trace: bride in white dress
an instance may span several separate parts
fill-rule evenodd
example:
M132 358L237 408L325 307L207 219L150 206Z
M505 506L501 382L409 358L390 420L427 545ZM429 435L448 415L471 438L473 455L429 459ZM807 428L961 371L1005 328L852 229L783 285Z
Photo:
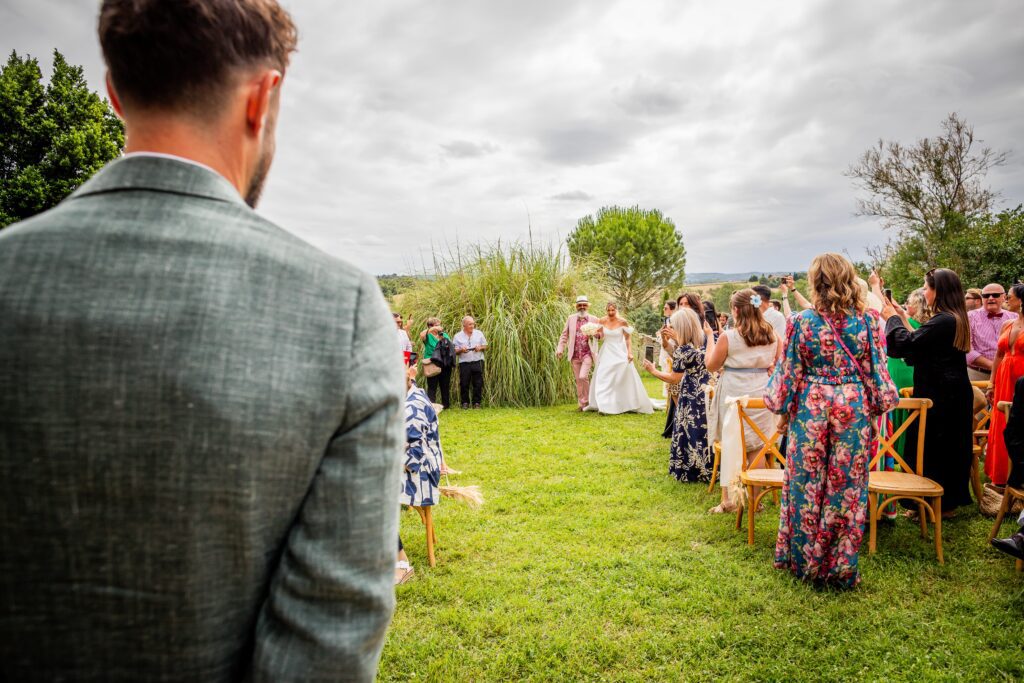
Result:
M601 328L596 335L602 342L590 388L588 411L597 411L603 414L617 414L629 412L648 414L653 412L654 406L633 363L633 358L630 335L632 331L627 322L618 316L616 306L610 302L606 309L607 316L600 320Z

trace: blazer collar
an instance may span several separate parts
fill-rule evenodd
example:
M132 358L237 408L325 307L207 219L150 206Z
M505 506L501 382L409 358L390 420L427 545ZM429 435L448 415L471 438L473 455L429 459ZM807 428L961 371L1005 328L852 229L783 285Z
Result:
M118 159L108 164L72 194L72 198L126 190L148 190L200 197L245 205L236 189L223 177L211 169L195 164L165 156L134 155Z

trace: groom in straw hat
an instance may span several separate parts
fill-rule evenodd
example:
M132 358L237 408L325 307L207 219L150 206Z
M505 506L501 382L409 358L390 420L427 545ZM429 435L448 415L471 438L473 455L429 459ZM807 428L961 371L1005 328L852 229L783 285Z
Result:
M556 350L556 357L561 359L567 348L576 382L579 410L584 410L588 404L590 384L589 376L596 357L595 338L586 336L581 330L583 326L589 323L598 324L598 318L588 313L589 301L587 297L582 295L576 298L576 307L577 313L568 318L562 332Z

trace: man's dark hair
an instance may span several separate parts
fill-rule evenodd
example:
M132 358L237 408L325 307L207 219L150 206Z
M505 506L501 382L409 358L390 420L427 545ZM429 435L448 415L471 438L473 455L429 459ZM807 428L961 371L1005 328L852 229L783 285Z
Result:
M771 297L771 289L765 285L757 285L750 288L762 298L762 302L766 302L770 301Z
M274 0L103 0L99 20L99 39L115 90L123 103L145 109L186 110L207 114L216 110L226 86L230 85L237 70L262 65L284 71L297 44L297 32L289 14Z

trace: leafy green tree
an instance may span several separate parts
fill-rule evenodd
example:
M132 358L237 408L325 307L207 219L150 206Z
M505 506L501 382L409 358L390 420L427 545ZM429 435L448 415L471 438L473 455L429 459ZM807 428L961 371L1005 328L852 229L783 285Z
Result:
M38 61L30 57L21 58L13 51L6 64L0 68L0 229L58 204L105 164L120 155L124 144L124 127L106 102L88 88L81 67L70 65L56 49L53 58L53 73L48 84L44 85Z
M916 238L930 261L936 261L942 246L956 231L956 216L974 219L991 211L997 195L982 183L989 169L1005 164L1009 152L997 152L988 147L978 148L973 128L953 112L942 124L942 133L934 138L924 138L911 146L879 140L876 146L866 151L846 173L868 195L858 200L858 214L882 218L887 226L898 231L898 240Z
M656 307L652 305L641 305L630 312L628 319L631 325L637 332L648 335L653 336L663 324L663 318L661 314L661 307Z
M602 208L596 215L581 218L567 240L570 255L575 260L592 259L606 270L611 293L617 304L628 312L647 302L663 288L681 287L685 279L686 252L681 234L670 219L657 210L644 210L637 207L626 208L614 206Z
M881 273L896 296L902 299L911 291L921 286L925 272L934 267L945 267L958 271L965 287L981 287L990 282L1000 283L1006 286L1022 280L1024 273L1024 205L1013 209L969 218L955 214L947 217L952 230L950 236L929 255L920 238L909 238L889 245L883 250L884 262Z

